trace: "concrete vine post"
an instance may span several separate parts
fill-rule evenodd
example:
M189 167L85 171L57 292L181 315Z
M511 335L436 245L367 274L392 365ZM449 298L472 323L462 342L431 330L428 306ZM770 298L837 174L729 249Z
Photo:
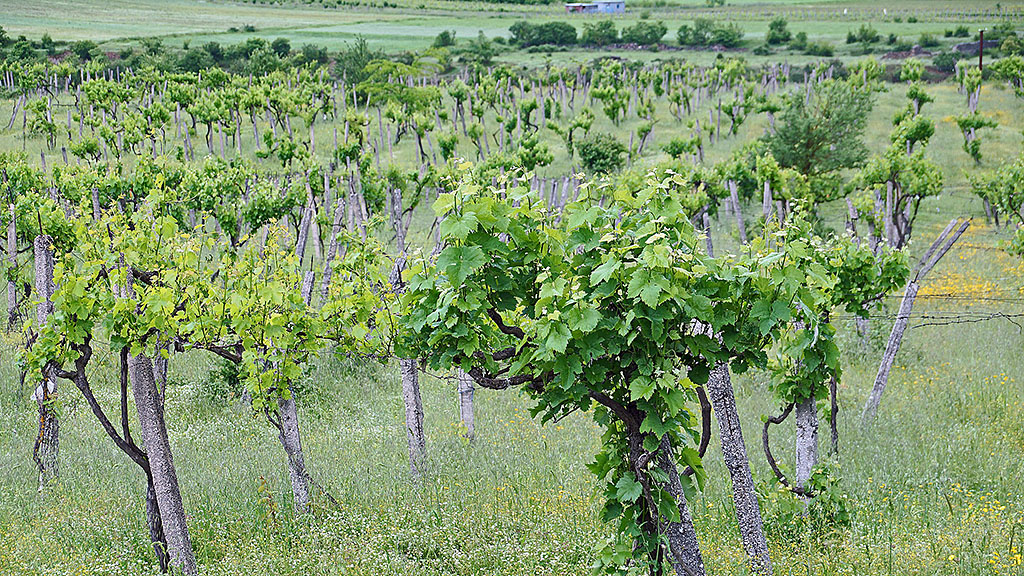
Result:
M33 451L33 457L39 469L39 488L41 492L47 484L59 477L59 423L57 414L51 404L57 393L57 381L50 370L46 370L33 395L37 403L39 415L39 430ZM38 301L36 315L37 326L44 326L53 312L52 299L55 287L53 279L54 267L54 258L52 250L52 237L41 234L34 239L35 288Z

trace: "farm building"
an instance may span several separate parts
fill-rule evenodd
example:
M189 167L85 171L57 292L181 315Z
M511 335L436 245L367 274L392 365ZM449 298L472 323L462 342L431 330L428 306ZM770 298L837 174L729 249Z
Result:
M571 3L566 3L565 8L568 13L590 13L605 14L624 13L625 9L625 0L597 0L593 2Z

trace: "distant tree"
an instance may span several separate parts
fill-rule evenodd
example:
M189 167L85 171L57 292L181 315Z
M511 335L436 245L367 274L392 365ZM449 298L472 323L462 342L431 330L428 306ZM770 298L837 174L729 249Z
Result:
M614 21L610 19L604 19L593 23L587 21L583 25L583 32L580 41L581 44L589 46L603 46L615 43L618 38L618 33Z
M204 49L191 49L184 52L181 57L178 64L179 69L186 72L196 73L211 67L217 64L209 52Z
M369 75L365 70L366 65L373 60L383 58L384 54L379 50L371 50L365 38L359 36L352 45L348 45L335 57L335 71L337 76L347 78L348 82L359 83Z
M834 56L835 49L833 45L824 41L819 41L817 42L807 42L804 48L804 52L809 55L815 56L830 57Z
M786 19L782 17L778 17L769 22L769 29L766 35L766 42L771 45L776 45L785 43L790 41L792 35L788 28L788 23Z
M878 31L868 24L862 24L856 32L851 31L847 33L846 42L848 44L862 43L867 44L871 44L880 41L881 37Z
M601 175L615 172L621 168L624 163L625 146L612 135L607 133L598 133L577 144L576 149L586 172L595 175Z
M47 55L53 55L55 52L55 44L52 38L48 33L44 33L39 43L39 47L44 50Z
M23 38L21 38L13 43L7 50L7 57L12 60L17 61L26 61L35 59L36 54L31 42Z
M483 31L479 31L476 39L470 41L462 53L463 60L470 63L476 63L486 66L490 64L496 52L493 43L484 35Z
M790 43L788 47L792 50L802 51L806 49L808 42L808 38L806 32L798 32Z
M279 69L281 65L281 61L276 52L271 49L265 48L261 48L252 54L249 60L248 71L255 76L262 76Z
M206 51L215 62L220 63L224 59L225 55L223 48L218 42L212 41L203 45L202 49Z
M144 53L151 56L157 56L163 52L163 42L158 38L145 38L141 40Z
M289 55L291 51L291 46L289 40L285 38L276 38L271 44L271 49L279 58L283 58Z
M436 48L449 47L454 45L456 33L454 30L442 30L435 38L432 44L432 46Z
M661 22L640 21L632 26L629 26L623 29L621 35L622 42L627 43L633 43L643 46L647 46L657 44L668 31L667 27Z
M678 31L677 38L680 44L685 45L704 46L719 45L727 47L736 47L741 43L744 35L742 28L736 23L720 24L709 18L698 18L693 21L693 25L682 25Z
M512 36L510 42L521 47L527 47L541 45L554 45L561 46L577 44L577 31L572 25L564 22L550 22L539 24L535 24L525 21L521 21L512 25L509 29Z
M861 139L866 126L867 118L873 104L871 92L845 81L829 80L818 84L812 91L809 99L802 92L789 98L777 121L775 133L765 138L771 153L782 167L795 169L805 176L812 177L820 176L862 164L867 157L868 151Z
M329 59L326 47L318 46L318 45L307 44L302 46L299 56L301 63L313 63L326 64Z
M70 46L71 52L77 56L82 61L91 61L98 52L98 46L95 42L88 40L75 41Z

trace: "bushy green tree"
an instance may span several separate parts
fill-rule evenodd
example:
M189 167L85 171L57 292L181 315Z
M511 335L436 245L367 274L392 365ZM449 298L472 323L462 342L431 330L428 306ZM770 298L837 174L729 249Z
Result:
M625 146L612 135L607 133L598 133L576 144L576 148L583 166L587 173L600 175L614 172L621 168L624 163Z
M867 158L868 152L862 140L867 121L867 117L873 105L873 98L870 90L842 80L826 80L813 87L809 99L803 92L789 97L777 120L775 133L766 138L769 149L781 166L792 168L809 177L815 177L859 165Z
M788 23L786 19L780 16L772 20L769 24L769 29L766 35L766 42L771 45L783 44L790 41L792 35L788 28Z
M583 25L583 32L581 36L580 43L584 45L593 46L603 46L615 43L618 38L618 33L614 21L610 19L603 19L593 23L586 21Z
M622 42L627 43L632 43L644 46L650 46L658 43L667 32L667 27L661 22L640 21L632 26L628 26L623 29L621 35Z
M524 20L514 24L509 28L511 35L511 42L522 47L545 45L563 46L577 44L577 31L571 24L564 22L550 22L535 24Z
M680 44L684 45L703 46L720 45L726 47L736 47L741 43L744 35L742 28L735 23L720 24L711 19L705 18L698 18L693 21L692 26L683 24L677 32L677 38Z

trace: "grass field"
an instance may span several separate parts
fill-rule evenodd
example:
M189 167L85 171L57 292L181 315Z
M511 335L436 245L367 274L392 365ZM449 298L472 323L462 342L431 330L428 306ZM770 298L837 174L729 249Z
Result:
M197 551L205 574L350 574L588 574L592 550L610 531L597 520L596 484L583 467L597 446L597 431L584 415L574 415L554 425L541 426L528 416L526 400L514 392L478 392L476 441L471 445L459 436L453 383L425 378L424 395L431 470L418 485L407 481L401 399L395 370L322 361L310 372L302 412L307 454L313 473L342 503L337 510L320 497L314 515L293 518L285 466L270 428L235 404L211 400L210 358L195 354L174 358L168 404L170 432ZM765 483L764 513L777 574L1018 574L1021 561L1016 535L1024 521L1021 451L1024 447L1020 349L1024 338L1011 321L916 327L909 332L877 424L868 432L859 428L859 408L869 390L892 305L873 320L873 345L864 350L848 325L844 330L846 370L840 389L841 470L855 517L851 528L822 533L797 530ZM38 496L28 451L35 430L34 410L13 383L0 392L0 486L0 572L7 574L135 574L156 572L142 519L142 477L98 430L90 413L70 392L62 421L63 478L54 492ZM977 220L969 233L926 282L914 324L953 311L1022 313L1024 267L994 247L1005 234ZM708 453L709 486L692 506L710 574L745 574L744 560L732 516L727 477L714 443ZM766 483L770 474L757 447L760 414L775 413L762 375L738 377L736 387L756 479ZM952 193L930 204L921 237L933 235L946 217L977 213L977 206L964 194ZM9 342L0 367L4 382L17 382ZM775 432L776 449L787 462L791 432L785 426ZM113 401L113 381L107 382L105 402Z
M388 8L369 5L343 9L288 2L270 5L226 1L166 0L40 0L32 2L0 0L0 23L10 34L38 38L47 32L56 40L93 39L112 51L144 37L162 37L174 46L186 41L201 43L213 40L230 45L254 36L288 38L296 47L310 42L336 51L359 35L388 52L426 48L441 30L456 30L457 38L470 39L482 31L489 37L508 36L508 27L517 19L545 20L566 19L560 4L537 6L501 5L453 0L397 0ZM742 23L751 47L760 43L767 28L766 13L777 11L789 15L793 32L806 31L811 38L842 44L847 31L869 21L885 36L892 32L911 40L926 32L940 36L953 22L940 15L946 10L993 10L993 15L970 18L971 26L988 26L998 21L994 14L997 4L1011 10L1018 3L984 0L967 5L943 0L913 0L896 5L878 0L843 2L836 0L740 0L713 11L718 17ZM636 22L644 10L670 27L665 39L673 41L677 28L707 10L703 2L670 0L667 5L638 8L616 19L620 27ZM919 15L919 23L898 22L880 13L883 8ZM227 32L232 27L241 29L245 24L257 27L255 33ZM577 16L567 19L579 28L591 17ZM851 11L846 17L835 12L843 7Z

